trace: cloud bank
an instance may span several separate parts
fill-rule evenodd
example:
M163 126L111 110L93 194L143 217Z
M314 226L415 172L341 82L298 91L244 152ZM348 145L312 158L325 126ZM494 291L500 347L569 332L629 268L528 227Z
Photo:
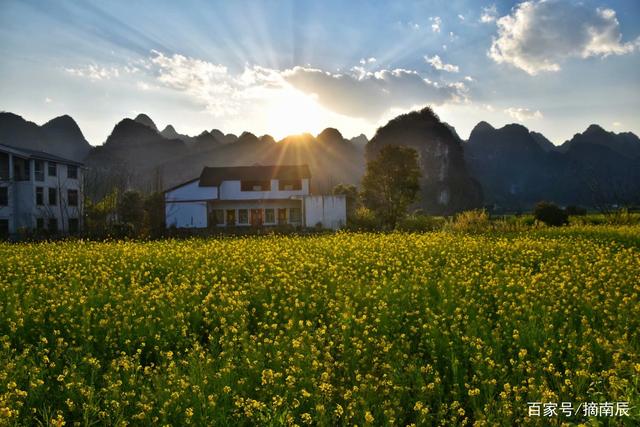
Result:
M532 76L542 72L560 71L562 61L568 58L586 58L596 56L621 55L629 53L637 49L639 40L623 43L619 23L614 10L602 8L593 9L582 3L560 0L531 0L519 4L513 9L511 14L497 20L498 34L494 38L488 54L494 61L511 65L521 69Z
M511 117L521 122L533 119L543 119L543 114L538 110L531 110L527 108L518 108L512 107L504 110L505 113Z

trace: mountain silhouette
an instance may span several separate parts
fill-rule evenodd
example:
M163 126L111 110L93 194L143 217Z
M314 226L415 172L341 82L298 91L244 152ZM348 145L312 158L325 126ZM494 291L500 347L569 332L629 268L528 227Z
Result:
M482 191L479 184L469 175L464 159L462 144L458 140L448 125L444 124L432 110L428 107L421 110L398 116L379 129L366 147L367 159L373 159L384 145L400 145L412 147L418 152L422 176L420 180L421 196L418 205L426 212L436 214L448 214L481 206L482 202Z
M26 120L20 116L9 112L0 112L0 143L12 146L42 151L77 161L83 160L91 149L91 145L86 140L76 122L68 114L53 119L41 126Z

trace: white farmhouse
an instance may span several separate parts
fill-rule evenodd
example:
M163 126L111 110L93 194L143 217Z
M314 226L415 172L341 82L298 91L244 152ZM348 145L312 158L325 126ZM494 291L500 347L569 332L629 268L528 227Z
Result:
M83 196L82 191L82 164L78 162L42 152L0 144L0 238L6 238L24 230L48 231L54 233L75 233L81 229Z
M313 227L319 224L324 228L338 229L346 224L346 204L345 197L341 195L310 195L310 171L308 165L283 165L273 166L205 167L198 178L165 191L166 226L181 228L272 226L288 224L296 226Z

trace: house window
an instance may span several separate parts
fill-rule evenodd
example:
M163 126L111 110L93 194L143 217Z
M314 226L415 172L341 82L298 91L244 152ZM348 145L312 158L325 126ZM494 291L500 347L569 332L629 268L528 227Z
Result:
M214 224L217 225L224 225L224 210L220 209L217 209L213 210L213 216Z
M0 238L4 239L8 238L9 234L9 223L8 219L0 219Z
M49 205L53 206L57 205L57 189L55 188L49 188L48 191L48 197Z
M36 205L40 206L44 205L44 191L43 187L36 187L35 191L36 201Z
M229 226L235 226L236 222L236 214L235 209L228 209L226 212L226 225Z
M37 218L36 221L36 230L40 232L44 230L44 219L42 218Z
M78 218L69 218L68 221L69 234L74 234L78 232L79 230L79 222Z
M44 161L40 160L35 160L34 163L35 180L38 181L44 181Z
M265 223L272 224L276 223L275 222L275 210L271 208L267 208L269 209L265 209Z
M48 176L54 177L57 176L57 164L53 162L48 162Z
M241 181L241 191L270 191L270 181L266 181Z
M74 207L78 206L78 190L72 189L68 189L67 194L67 202L68 206L72 206Z
M57 232L58 230L58 222L57 218L53 217L55 218L49 218L48 226L48 230L51 232Z
M249 223L248 210L246 209L239 209L238 212L238 223L241 224L247 224Z
M0 187L0 206L8 206L8 187Z
M279 180L279 190L282 191L292 191L301 190L302 188L302 180Z
M301 221L301 208L290 208L289 211L289 218L291 223L300 223Z
M74 165L67 165L67 178L72 179L77 179L78 177L78 167Z

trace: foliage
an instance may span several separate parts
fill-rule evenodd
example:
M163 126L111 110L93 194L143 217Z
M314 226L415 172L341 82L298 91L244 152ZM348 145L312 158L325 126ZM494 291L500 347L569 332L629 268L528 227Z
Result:
M376 158L368 162L365 174L362 181L362 197L365 206L374 211L384 224L392 228L397 224L398 220L404 216L409 206L416 201L419 189L419 181L421 174L418 164L418 155L415 149L408 147L392 145L383 146Z
M118 217L120 222L126 224L131 224L134 230L140 230L142 226L144 218L144 201L142 195L136 191L129 190L123 193L122 196L118 202Z
M486 210L471 210L462 212L456 215L453 220L446 224L446 229L455 232L474 233L479 233L489 231L493 228L493 225Z
M411 232L423 232L434 231L442 229L445 223L445 218L441 217L418 214L412 214L401 219L398 223L396 227L397 230Z
M344 195L346 200L346 212L348 221L352 220L355 214L356 210L359 206L358 191L355 185L351 184L346 184L340 183L335 186L332 191L332 194L337 195Z
M538 220L550 226L560 226L568 224L568 216L567 212L551 202L542 201L537 203L534 209L534 217Z
M585 216L587 213L587 209L583 207L574 205L570 205L565 208L567 215L572 216Z
M165 212L164 195L158 191L145 197L143 205L144 209L144 225L145 233L153 237L162 236L165 232Z
M362 206L362 207L357 208L353 216L348 225L349 229L356 231L375 231L381 229L381 223L372 210Z
M529 421L526 402L639 401L638 378L640 371L640 323L637 294L640 248L618 242L613 226L602 232L610 239L587 235L598 227L565 227L542 229L537 236L454 235L450 233L335 234L312 237L270 237L144 242L0 244L0 424L7 425L268 425L292 424L343 425L526 425ZM640 226L626 227L623 234L639 244ZM573 425L587 422L580 416L565 420ZM639 421L637 410L628 420L631 426Z

